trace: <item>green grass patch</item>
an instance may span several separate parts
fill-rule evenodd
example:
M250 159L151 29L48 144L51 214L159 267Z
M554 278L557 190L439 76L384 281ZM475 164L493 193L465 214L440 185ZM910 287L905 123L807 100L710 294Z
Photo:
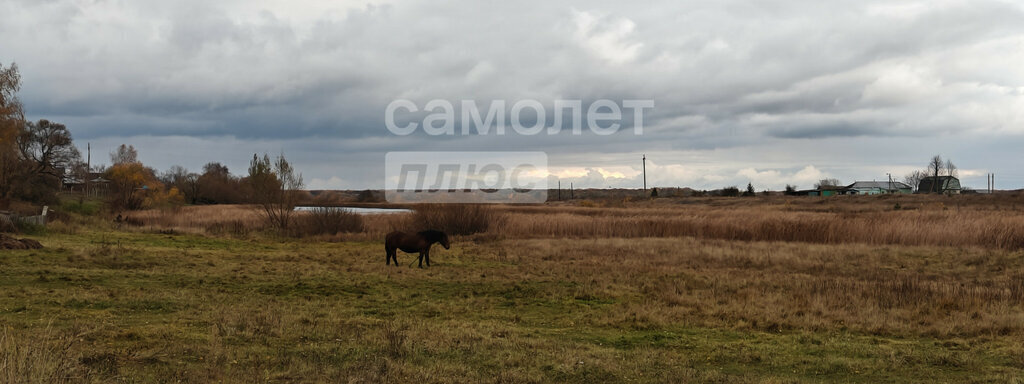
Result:
M1024 352L1013 335L941 338L912 333L896 337L830 328L768 332L739 326L707 326L684 316L653 321L628 320L637 305L658 311L664 305L630 289L628 277L600 285L587 276L571 279L553 278L543 266L478 261L456 249L436 254L440 265L425 269L384 266L379 244L371 242L333 243L233 239L186 235L83 231L75 234L51 234L41 238L47 249L0 253L0 319L19 351L67 344L69 366L87 381L171 381L194 382L278 381L605 382L760 382L907 382L1012 381L1020 378L1024 367ZM475 247L503 247L500 242ZM483 253L494 255L498 251L484 248Z

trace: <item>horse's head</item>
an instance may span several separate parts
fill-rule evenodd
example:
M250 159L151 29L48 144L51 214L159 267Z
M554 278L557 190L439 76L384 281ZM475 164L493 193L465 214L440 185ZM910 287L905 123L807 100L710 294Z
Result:
M448 235L442 232L440 235L439 242L446 250L450 248L450 244L449 240Z
M447 234L441 231L435 230L426 230L418 233L421 236L430 243L439 243L446 249L450 249L450 245L449 238Z

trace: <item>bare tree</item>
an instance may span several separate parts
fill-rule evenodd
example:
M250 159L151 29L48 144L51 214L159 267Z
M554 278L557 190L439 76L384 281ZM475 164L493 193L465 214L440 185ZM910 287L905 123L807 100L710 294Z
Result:
M294 209L300 196L299 192L303 186L302 175L295 172L294 168L288 163L283 154L272 161L266 153L262 158L254 154L249 169L248 182L253 194L252 198L259 207L270 225L279 230L286 230L290 224Z
M838 179L832 178L826 178L828 179L824 179L820 180L816 185L815 183L815 188L818 189L828 187L835 187L840 185L840 181Z
M230 176L230 172L228 167L218 162L210 162L203 166L203 175L216 175L222 177L226 177Z
M138 153L136 149L131 145L121 144L115 151L110 153L111 161L113 165L132 163L138 163Z
M940 155L935 155L929 162L926 169L921 176L921 180L927 177L931 177L935 179L931 184L930 190L925 192L941 192L937 189L941 189L941 183L937 180L941 176L946 176L957 177L958 174L956 165L949 159L943 160Z
M945 163L940 155L935 155L929 162L927 166L926 171L929 175L937 178L945 169Z
M196 204L198 199L199 189L199 175L195 173L190 172L182 166L174 165L161 175L161 181L168 186L176 188L184 195L185 200L191 204Z
M917 190L921 180L928 176L926 172L919 170L915 170L908 174L904 178L904 182L909 185L915 191Z

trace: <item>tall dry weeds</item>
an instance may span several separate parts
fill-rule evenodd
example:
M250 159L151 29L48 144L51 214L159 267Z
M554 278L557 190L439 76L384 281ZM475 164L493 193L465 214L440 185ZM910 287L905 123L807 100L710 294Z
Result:
M419 230L432 229L440 230L451 235L468 235L485 232L503 223L505 218L504 213L489 206L480 204L426 204L416 206L413 223Z
M38 334L30 335L14 333L9 327L4 327L0 332L0 382L7 383L76 383L88 381L88 371L79 361L72 348L75 341L73 336L65 334L60 334L48 327Z
M292 226L289 230L291 235L297 237L302 237L314 235L334 235L340 233L353 233L362 232L364 228L363 220L361 215L345 209L328 207L317 207L307 212L301 212L294 217L294 222Z

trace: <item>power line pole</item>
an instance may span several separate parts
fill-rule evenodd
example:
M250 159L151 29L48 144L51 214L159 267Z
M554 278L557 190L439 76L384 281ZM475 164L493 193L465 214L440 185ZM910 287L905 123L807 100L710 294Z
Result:
M89 177L90 179L91 167L91 143L87 143L87 167L84 176L85 189L84 190L85 195L88 197L90 190L89 186L90 182Z
M645 193L647 189L646 184L646 155L644 154L642 159L643 161L643 167L642 165L643 173L643 189Z

